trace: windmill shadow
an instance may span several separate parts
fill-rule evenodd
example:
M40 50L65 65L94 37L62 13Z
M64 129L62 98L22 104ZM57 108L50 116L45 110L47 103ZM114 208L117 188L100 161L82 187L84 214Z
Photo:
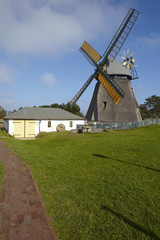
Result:
M109 157L104 155L98 154L91 154L96 157L110 159L115 161L120 162L131 165L138 167L144 168L148 170L157 171L155 172L160 172L160 170L159 169L155 169L150 167L145 166L134 163L129 162L121 160L114 158Z
M143 227L129 219L119 213L116 212L107 206L102 206L101 209L108 212L112 213L112 214L120 219L122 219L126 224L130 226L136 230L137 230L143 233L147 236L148 236L152 239L156 240L160 240L160 238L155 234L147 230Z

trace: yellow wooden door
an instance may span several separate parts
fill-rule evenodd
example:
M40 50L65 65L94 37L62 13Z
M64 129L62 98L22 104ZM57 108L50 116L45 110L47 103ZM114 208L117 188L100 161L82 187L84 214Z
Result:
M19 136L19 138L23 138L24 136L24 120L14 120L14 136L18 138Z
M30 137L31 138L35 137L35 121L33 120L26 120L25 123L25 137L28 138Z

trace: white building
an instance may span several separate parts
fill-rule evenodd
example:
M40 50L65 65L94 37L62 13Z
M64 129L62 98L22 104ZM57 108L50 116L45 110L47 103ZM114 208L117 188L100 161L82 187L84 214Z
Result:
M85 119L81 117L64 110L59 108L31 108L26 107L19 110L5 117L4 118L4 127L9 134L18 138L32 138L36 136L41 132L46 132L65 131L69 131L72 129L76 129L78 124L79 125L83 125L85 123Z

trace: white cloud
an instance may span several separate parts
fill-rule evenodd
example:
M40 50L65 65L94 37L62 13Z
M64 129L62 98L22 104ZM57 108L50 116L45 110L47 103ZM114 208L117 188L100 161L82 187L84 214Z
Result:
M0 84L2 84L7 85L12 83L13 77L13 69L4 64L0 64Z
M143 46L146 45L151 48L160 48L160 34L154 33L150 33L150 35L146 37L141 37L137 38L138 42L141 42L139 43L143 44Z
M43 83L49 86L53 85L57 82L56 81L54 77L53 74L47 73L45 75L44 73L41 77Z
M9 53L31 55L51 54L52 55L63 53L72 50L76 47L77 48L85 39L89 41L96 38L100 34L104 33L110 37L110 34L114 32L117 27L117 23L119 23L126 12L126 7L120 3L118 7L111 4L109 0L87 0L89 1L81 0L22 0L2 0L0 3L0 48L5 50Z

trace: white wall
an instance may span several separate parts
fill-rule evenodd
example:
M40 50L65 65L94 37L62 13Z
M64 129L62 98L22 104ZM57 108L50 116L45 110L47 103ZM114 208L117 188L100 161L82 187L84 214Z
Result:
M51 127L48 127L48 121L50 120L41 120L40 123L40 132L52 132L57 131L56 129L57 125L62 124L65 126L65 130L68 131L70 131L72 129L76 129L78 124L82 125L84 124L84 120L71 120L71 121L69 120L51 120ZM72 127L70 127L70 122L72 121Z
M14 120L5 120L4 123L4 127L9 134L13 136L14 134Z
M35 136L37 136L39 134L40 130L40 124L39 126L40 122L39 120L35 120Z
M13 136L14 134L14 120L9 120L9 134Z

